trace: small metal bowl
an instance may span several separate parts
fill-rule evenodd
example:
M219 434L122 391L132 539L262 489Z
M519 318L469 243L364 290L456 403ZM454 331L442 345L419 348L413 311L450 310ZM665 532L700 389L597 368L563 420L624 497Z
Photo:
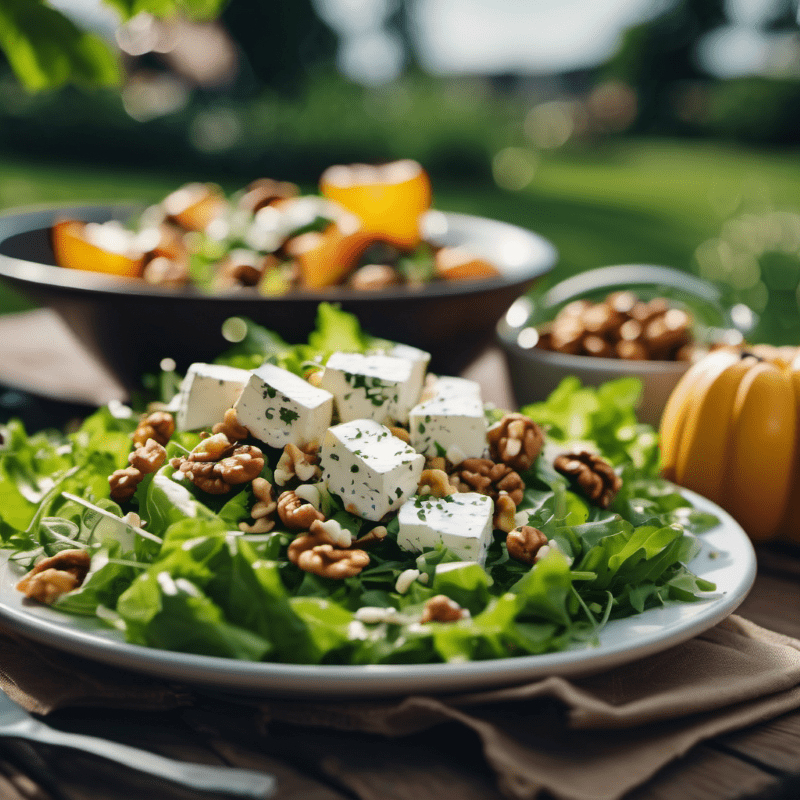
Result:
M559 353L536 347L536 327L553 319L558 311L570 302L580 299L602 301L608 293L618 290L630 290L643 300L663 297L691 312L694 319L693 339L701 348L722 342L737 343L742 337L734 328L716 287L684 272L665 267L649 265L619 265L590 270L561 282L539 297L525 296L515 301L497 325L497 333L508 364L512 388L518 405L545 400L566 376L577 376L585 386L595 386L622 377L636 377L642 381L642 392L637 412L640 421L657 426L668 398L682 376L691 365L688 361L629 360Z

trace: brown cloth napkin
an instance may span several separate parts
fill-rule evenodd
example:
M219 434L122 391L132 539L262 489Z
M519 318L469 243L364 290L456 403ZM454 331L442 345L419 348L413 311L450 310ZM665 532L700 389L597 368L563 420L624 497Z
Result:
M377 738L409 736L445 722L466 727L479 737L486 764L495 772L498 789L508 798L534 798L544 791L561 800L614 800L652 777L657 771L704 739L759 723L800 707L800 641L768 631L735 615L705 633L670 650L594 676L570 680L554 676L519 686L447 696L411 696L398 699L325 702L231 696L230 700L242 710L262 718L268 738L271 724L288 724L310 732L323 729L365 733ZM203 690L169 684L53 651L12 634L0 632L0 686L23 706L42 715L59 708L96 706L158 710L192 705L204 696ZM365 789L358 794L365 800L381 800Z

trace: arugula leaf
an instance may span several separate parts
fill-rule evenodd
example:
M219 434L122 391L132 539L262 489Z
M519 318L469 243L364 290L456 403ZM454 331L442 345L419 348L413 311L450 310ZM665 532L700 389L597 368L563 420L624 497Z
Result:
M120 598L117 609L125 623L126 634L129 641L157 648L253 661L263 660L272 650L270 643L257 634L232 623L226 619L221 609L194 583L183 577L175 578L165 570L145 574L133 582Z
M566 377L545 401L524 406L520 411L547 429L548 436L555 441L569 444L589 443L615 466L630 464L635 467L640 476L656 478L660 468L660 454L657 435L652 427L637 421L635 410L641 391L641 382L635 378L622 378L607 382L598 387L584 387L576 376Z

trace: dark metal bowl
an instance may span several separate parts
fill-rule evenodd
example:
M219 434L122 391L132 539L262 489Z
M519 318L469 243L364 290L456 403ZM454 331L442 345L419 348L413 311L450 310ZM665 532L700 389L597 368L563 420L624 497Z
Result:
M212 360L230 345L221 334L222 324L231 317L244 317L275 331L290 343L304 342L314 327L319 302L333 302L357 316L364 329L374 335L423 348L432 354L432 368L443 373L459 372L493 339L495 325L511 304L557 263L557 251L551 243L534 233L506 223L475 216L431 211L424 218L425 237L437 245L463 245L494 263L502 273L502 277L475 281L433 283L416 289L402 287L376 292L357 292L343 287L322 291L299 291L280 297L263 297L243 291L211 296L192 289L157 288L139 281L55 266L48 229L60 217L89 221L126 220L138 209L133 205L99 205L68 205L10 211L0 217L0 278L36 303L53 309L65 320L77 336L128 388L137 388L144 373L157 371L162 358L173 358L181 371L193 361Z

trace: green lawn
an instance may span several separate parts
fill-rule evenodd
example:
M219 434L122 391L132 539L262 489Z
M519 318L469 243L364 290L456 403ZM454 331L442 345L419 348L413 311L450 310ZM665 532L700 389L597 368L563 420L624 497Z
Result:
M800 342L800 321L795 290L800 281L800 232L793 241L795 223L800 231L800 158L795 154L752 150L704 142L648 141L616 141L578 152L559 151L540 154L532 183L520 191L501 190L491 184L435 182L435 206L444 209L486 215L525 226L553 240L561 254L560 263L548 282L591 267L615 263L658 263L730 281L733 299L747 299L760 304L766 318L785 318L778 328L764 328L765 335ZM83 166L10 162L0 157L0 207L85 199L155 201L187 179L221 180L220 176L188 175L92 169ZM0 294L0 312L24 307L22 299ZM778 214L790 230L774 231L774 220ZM729 260L717 264L717 250ZM697 261L698 247L708 263Z

